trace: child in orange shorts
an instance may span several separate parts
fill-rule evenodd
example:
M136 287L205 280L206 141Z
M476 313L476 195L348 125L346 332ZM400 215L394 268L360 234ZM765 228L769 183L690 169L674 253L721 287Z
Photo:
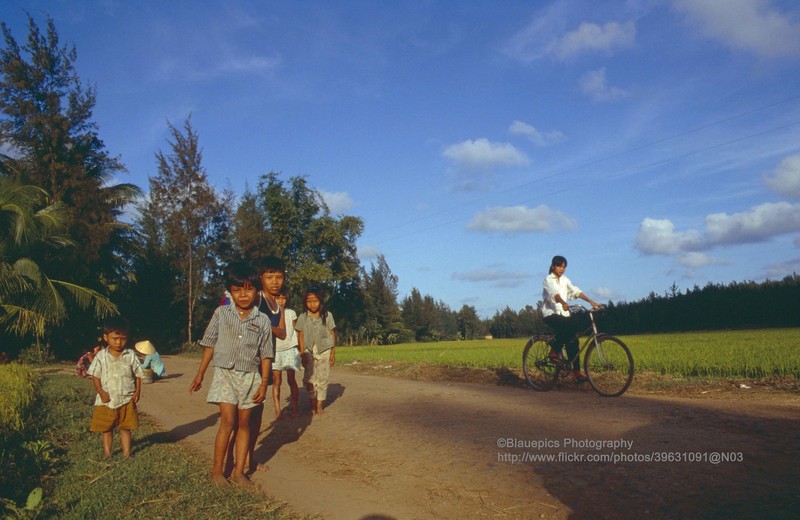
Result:
M132 350L126 349L128 330L128 322L123 318L116 316L105 321L103 337L108 347L98 352L88 370L97 393L90 427L90 431L101 433L104 458L111 458L112 453L113 433L115 426L119 431L122 454L125 459L130 458L132 441L132 430L138 428L138 413L136 407L140 394L143 371Z

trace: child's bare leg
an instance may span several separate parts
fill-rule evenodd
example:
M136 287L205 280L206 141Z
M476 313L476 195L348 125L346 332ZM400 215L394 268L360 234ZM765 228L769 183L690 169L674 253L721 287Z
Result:
M222 484L226 482L224 475L224 468L226 456L228 452L229 444L233 440L231 437L235 427L236 421L236 406L228 403L220 403L220 425L215 439L213 463L211 477L213 483Z
M298 409L299 391L295 376L295 370L287 370L287 380L290 388L291 410L291 417L295 419L298 415Z
M281 376L282 372L277 370L273 370L273 381L272 394L275 411L275 417L278 418L281 412L280 394L281 386Z
M231 477L233 481L243 486L250 487L254 485L248 477L244 474L250 446L250 439L251 437L250 428L244 426L251 423L251 409L242 409L237 409L238 421L241 426L236 432L235 449L236 463Z
M254 458L255 446L256 446L263 420L264 404L260 404L248 410L249 412L249 422L250 434L246 460L249 474L257 471L257 463Z
M234 451L235 447L235 438L238 427L238 424L234 424L229 440L226 452L224 464L223 474L226 478L231 476L234 468L235 455Z
M132 438L132 434L131 430L127 429L119 429L120 440L122 453L124 459L128 459L131 454Z
M101 435L103 450L103 457L107 459L111 458L112 454L113 436L113 430L106 432L102 432Z
M308 393L309 404L311 409L311 414L314 415L316 414L317 405L317 401L313 383L309 383L305 386Z

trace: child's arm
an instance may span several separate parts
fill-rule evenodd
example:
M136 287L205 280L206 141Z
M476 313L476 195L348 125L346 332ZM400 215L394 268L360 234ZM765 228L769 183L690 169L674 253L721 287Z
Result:
M135 391L132 399L134 404L139 402L140 397L142 380L140 377L136 377L135 380Z
M304 341L304 333L300 330L296 330L297 337L298 341L298 346L301 357L301 363L305 368L306 364L305 350Z
M203 353L200 366L196 375L190 386L189 393L199 390L201 388L204 375L213 357L214 349L210 347L205 347Z
M281 340L286 339L287 334L285 320L285 310L281 308L281 314L279 324L277 327L271 327L272 335Z
M253 402L257 404L263 402L267 394L267 390L269 378L269 375L271 371L272 362L271 358L263 358L261 361L261 369L262 381L260 386L255 396L254 397Z
M110 394L102 388L102 384L100 378L92 376L92 381L96 391L101 398L102 402L106 403L110 402Z
M331 329L330 332L332 344L331 348L330 359L330 366L334 366L335 362L335 334L334 329Z

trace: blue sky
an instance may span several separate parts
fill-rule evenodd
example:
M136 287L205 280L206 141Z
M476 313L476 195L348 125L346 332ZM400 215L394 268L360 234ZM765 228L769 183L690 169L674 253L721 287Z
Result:
M506 306L516 310L541 299L541 281L554 254L569 258L568 276L594 299L635 300L677 284L680 289L732 281L778 279L800 270L800 5L793 1L758 0L498 1L336 1L5 1L0 6L0 16L21 43L27 38L25 9L44 27L46 13L54 18L62 41L77 45L79 77L97 88L96 122L109 152L120 157L129 172L116 180L145 187L156 171L155 152L167 149L167 120L179 126L189 114L200 137L207 175L217 189L254 187L260 175L275 170L285 179L301 174L324 195L334 213L360 216L366 224L358 252L366 266L381 252L398 278L401 299L415 287L457 310L466 303L487 318Z

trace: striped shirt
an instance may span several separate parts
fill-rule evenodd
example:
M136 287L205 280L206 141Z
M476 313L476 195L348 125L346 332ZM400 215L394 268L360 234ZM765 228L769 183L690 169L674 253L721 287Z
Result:
M245 372L258 372L260 368L261 359L274 358L274 345L272 340L271 323L269 318L254 306L246 320L240 320L235 305L223 305L216 309L200 343L201 346L214 348L214 355L212 361L213 366Z

